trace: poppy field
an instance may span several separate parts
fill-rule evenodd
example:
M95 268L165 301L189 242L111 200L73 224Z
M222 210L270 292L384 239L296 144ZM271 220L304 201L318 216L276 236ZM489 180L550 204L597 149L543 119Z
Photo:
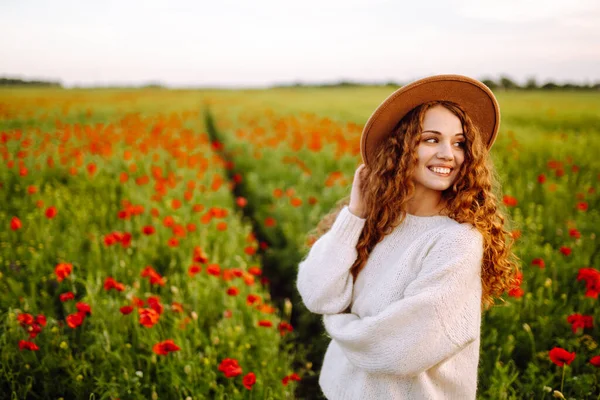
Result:
M13 398L116 398L247 399L320 398L316 379L328 340L319 316L306 311L295 289L296 266L315 240L315 224L341 199L349 195L355 169L360 162L359 143L362 127L372 111L394 88L391 87L206 91L150 89L122 90L3 89L0 93L0 318L0 391ZM481 399L561 398L600 399L600 247L596 241L600 224L598 186L600 179L600 93L498 92L503 120L491 154L502 188L501 201L520 261L520 285L505 294L483 318L478 394Z

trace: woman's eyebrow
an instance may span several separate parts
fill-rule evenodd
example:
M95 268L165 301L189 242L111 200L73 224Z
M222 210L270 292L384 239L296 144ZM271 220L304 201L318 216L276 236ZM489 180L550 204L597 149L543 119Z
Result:
M442 135L439 131L433 130L425 130L424 132L423 130L423 134L425 132L430 132L435 134ZM458 135L466 136L462 133L456 133L455 136L460 136Z

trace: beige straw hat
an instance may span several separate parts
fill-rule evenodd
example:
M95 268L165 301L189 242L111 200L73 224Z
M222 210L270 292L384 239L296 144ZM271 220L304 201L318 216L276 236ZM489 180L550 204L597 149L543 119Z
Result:
M499 127L500 119L500 112L498 102L490 89L478 80L460 75L437 75L424 78L403 86L394 92L381 103L369 118L362 132L360 147L362 158L365 165L375 158L377 148L392 131L397 124L407 113L420 104L434 100L445 100L454 102L463 107L472 120L479 128L484 136L484 140L489 150L495 141Z

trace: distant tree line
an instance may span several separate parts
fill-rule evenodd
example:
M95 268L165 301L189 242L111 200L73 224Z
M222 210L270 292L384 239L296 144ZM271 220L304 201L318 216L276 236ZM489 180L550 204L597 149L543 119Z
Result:
M505 75L496 80L486 78L480 80L492 90L565 90L600 91L600 82L583 84L569 83L560 84L552 81L548 81L542 84L538 83L534 77L528 79L524 85L520 85ZM305 87L316 88L339 87L383 86L400 87L402 83L392 81L381 83L369 83L354 81L343 80L338 82L326 83L318 84L297 82L269 86L273 88L282 87ZM62 84L57 81L27 80L18 78L0 77L0 86L21 86L25 85L30 86L56 87L63 88ZM168 88L159 82L149 82L145 84L135 85L101 86L104 88ZM203 87L190 87L190 89L206 89ZM94 86L89 86L86 88L94 88Z
M582 84L568 83L560 84L550 81L541 84L537 82L536 78L532 77L528 79L524 85L520 85L511 79L505 76L502 76L496 81L489 79L483 79L482 82L491 89L516 90L596 90L596 91L600 90L600 81L593 84L590 83L586 84Z
M30 80L25 80L18 78L12 78L0 77L0 86L21 86L25 85L30 86L58 87L62 87L61 83L57 81L52 81Z
M582 84L568 83L560 84L552 81L548 81L542 84L538 83L535 78L529 78L524 85L519 85L518 83L506 76L501 76L497 81L487 78L480 81L493 90L591 90L600 91L600 81L593 84ZM272 87L349 87L372 86L383 86L400 87L405 84L391 81L380 84L370 84L358 82L346 81L341 81L336 83L308 84L298 82L291 84L276 85Z

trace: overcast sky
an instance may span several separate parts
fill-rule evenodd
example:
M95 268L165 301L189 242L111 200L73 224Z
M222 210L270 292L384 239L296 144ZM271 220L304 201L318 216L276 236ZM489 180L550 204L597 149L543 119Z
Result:
M533 76L541 83L551 79L557 82L591 83L600 81L600 0L430 0L426 1L378 0L189 0L99 0L0 0L0 76L58 80L67 86L94 84L140 84L154 80L175 87L193 85L260 87L272 84L297 82L314 83L347 80L369 82L403 82L437 73L459 73L482 79L506 75L520 83Z

